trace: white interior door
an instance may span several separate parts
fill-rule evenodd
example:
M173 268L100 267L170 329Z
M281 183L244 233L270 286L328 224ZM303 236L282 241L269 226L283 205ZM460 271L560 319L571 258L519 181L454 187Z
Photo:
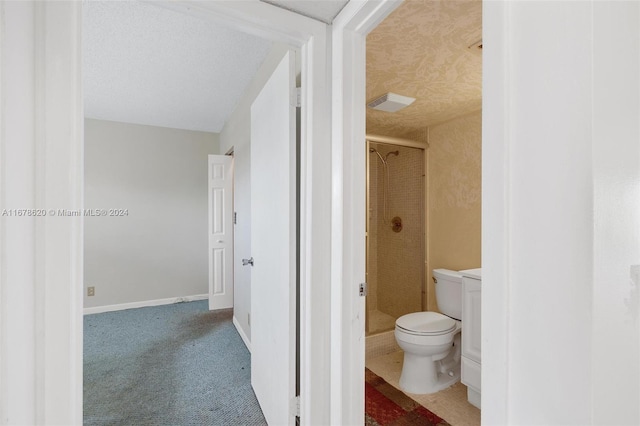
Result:
M295 99L295 60L293 52L288 52L276 69L252 105L251 110L251 247L254 263L251 278L251 348L251 382L268 424L273 425L293 424L294 419L289 408L295 392L295 337L296 223L296 162L295 107L292 103Z
M208 155L208 192L209 220L208 228L209 286L209 310L229 308L233 307L233 222L232 218L233 212L233 157L224 155Z

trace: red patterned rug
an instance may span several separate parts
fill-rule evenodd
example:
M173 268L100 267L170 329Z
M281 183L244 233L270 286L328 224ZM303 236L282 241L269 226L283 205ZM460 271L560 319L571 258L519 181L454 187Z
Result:
M414 425L439 426L450 426L448 423L410 398L402 392L389 384L383 379L368 369L365 369L365 424L368 426L391 426Z

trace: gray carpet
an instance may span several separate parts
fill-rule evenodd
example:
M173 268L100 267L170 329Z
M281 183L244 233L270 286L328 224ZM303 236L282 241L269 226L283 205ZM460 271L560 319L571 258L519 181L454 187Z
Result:
M84 316L84 425L265 425L266 423L250 384L250 355L233 325L231 310L208 311L207 301L192 302L90 315Z

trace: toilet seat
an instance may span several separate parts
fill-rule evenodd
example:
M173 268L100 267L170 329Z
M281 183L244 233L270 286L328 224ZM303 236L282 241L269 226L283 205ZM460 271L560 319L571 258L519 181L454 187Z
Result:
M414 335L427 336L435 336L447 334L455 330L457 325L455 320L445 315L435 312L417 312L404 315L396 320L396 328L401 330L406 333Z

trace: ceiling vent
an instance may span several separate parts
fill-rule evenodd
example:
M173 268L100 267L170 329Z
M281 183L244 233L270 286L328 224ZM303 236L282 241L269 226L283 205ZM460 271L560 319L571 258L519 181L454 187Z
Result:
M389 112L396 112L406 107L414 102L415 98L400 95L393 93L388 93L375 99L367 104L368 107L377 110Z

